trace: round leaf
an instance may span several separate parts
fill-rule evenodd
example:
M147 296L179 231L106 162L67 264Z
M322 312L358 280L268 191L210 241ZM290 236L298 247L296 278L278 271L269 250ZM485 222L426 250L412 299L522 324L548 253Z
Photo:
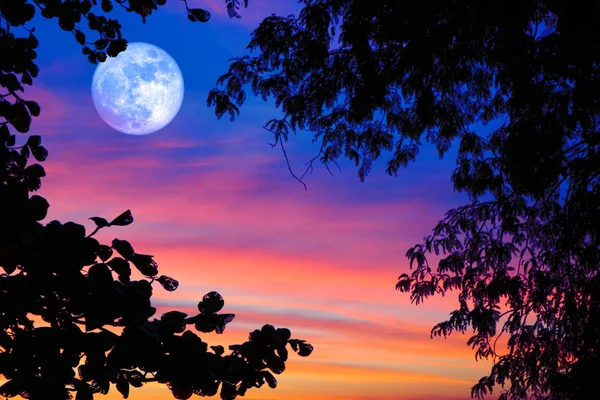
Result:
M203 296L202 300L198 305L198 310L203 314L208 315L213 314L218 312L222 309L224 305L224 301L222 297L218 292L212 291Z
M179 282L176 280L170 277L163 275L161 275L157 280L165 290L170 291L174 291L178 288Z

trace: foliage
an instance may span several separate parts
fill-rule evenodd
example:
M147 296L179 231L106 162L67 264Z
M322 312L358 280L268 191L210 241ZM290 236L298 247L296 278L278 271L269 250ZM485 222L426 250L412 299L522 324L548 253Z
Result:
M425 242L407 251L414 272L400 276L397 288L410 294L416 304L432 295L458 291L460 307L431 332L435 336L473 328L474 335L469 341L479 357L494 357L492 372L473 387L472 395L481 397L497 384L508 385L501 398L588 398L600 389L592 371L598 371L600 351L600 266L600 136L598 131L600 106L600 5L596 0L587 2L538 0L483 1L475 0L406 2L398 1L302 0L303 8L298 15L267 17L253 33L249 45L251 55L235 58L207 99L219 118L227 112L233 120L245 100L247 88L264 99L273 98L284 115L265 124L281 147L294 133L311 130L320 146L318 158L326 164L345 156L356 163L361 180L365 178L376 158L387 157L387 173L394 175L416 157L422 144L434 145L442 157L453 143L458 146L457 166L452 175L455 189L468 194L472 203L449 211ZM509 348L496 351L495 340L506 331ZM437 268L427 257L437 260Z
M234 314L219 314L225 302L217 292L207 293L198 304L198 315L189 315L180 311L169 311L156 318L151 299L155 282L169 292L176 290L179 284L174 278L159 274L157 264L151 255L137 253L127 240L114 239L110 245L101 244L93 237L100 229L131 224L134 218L129 210L109 222L101 217L91 217L97 228L87 236L84 226L71 222L52 221L43 225L49 206L47 199L32 193L40 188L46 170L32 159L41 163L49 156L38 135L30 135L23 146L18 146L9 126L22 133L29 131L32 116L40 115L38 103L22 99L23 85L30 85L39 70L35 64L37 42L32 28L26 38L17 38L10 28L21 26L32 19L37 6L46 18L57 18L60 28L73 32L91 62L101 61L124 50L127 44L121 36L118 22L93 13L96 1L41 1L10 0L0 2L0 86L7 91L0 96L0 172L0 375L6 379L0 387L0 397L20 396L33 400L48 399L68 399L89 400L97 393L107 394L112 383L125 399L132 388L137 388L148 382L157 382L168 386L176 399L188 399L191 395L212 396L219 392L222 399L233 399L244 395L248 388L261 386L266 382L272 389L278 384L273 374L283 373L288 355L287 344L301 356L309 356L313 347L302 340L292 339L290 330L267 325L250 333L248 341L240 345L231 345L228 355L222 346L208 346L189 326L200 332L222 333ZM145 17L165 1L139 0L131 2L103 0L100 5L104 12L110 12L113 2ZM77 26L83 16L89 23L89 28L100 33L100 39L90 44ZM188 13L201 22L208 20L208 14L188 8ZM238 1L227 0L230 16L236 16Z

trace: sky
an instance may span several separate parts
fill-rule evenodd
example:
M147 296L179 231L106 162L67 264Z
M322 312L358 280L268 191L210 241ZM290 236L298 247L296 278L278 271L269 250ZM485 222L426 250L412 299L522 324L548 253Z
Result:
M448 209L464 203L467 198L454 192L449 178L454 166L453 150L441 161L433 149L425 148L416 162L395 177L386 176L384 162L378 162L365 183L360 183L355 166L343 160L333 177L320 165L305 179L308 191L291 177L281 151L268 146L272 136L262 128L265 122L280 115L273 103L249 97L236 121L218 120L205 102L218 77L227 70L229 57L245 55L251 31L269 14L287 15L298 10L295 0L251 0L240 21L227 18L223 0L190 0L190 5L209 9L214 17L206 24L188 22L182 2L172 1L142 24L139 17L118 13L126 40L146 42L164 49L177 61L186 84L182 109L167 127L149 136L133 136L119 133L103 122L94 108L90 87L95 66L88 63L71 33L60 30L55 22L37 18L34 23L40 43L38 54L39 77L25 94L40 103L43 114L33 122L30 134L40 134L51 155L44 164L47 174L40 192L51 204L47 220L72 220L94 228L88 217L99 216L111 219L130 208L136 221L132 225L102 230L96 238L107 244L114 238L128 239L139 253L153 254L162 272L177 279L181 286L174 293L155 288L154 302L160 312L176 309L193 313L203 294L216 289L226 300L224 311L237 314L223 335L201 335L210 345L240 343L246 340L248 333L266 323L291 329L293 337L307 340L316 348L310 358L291 356L277 388L252 389L245 398L293 400L382 400L469 399L471 386L489 371L490 363L475 361L474 352L466 345L467 335L430 339L430 327L446 318L456 305L456 295L430 299L419 306L411 305L408 295L394 290L397 277L410 269L404 252L427 235ZM298 172L318 150L309 132L293 137L287 148L292 166ZM130 394L133 400L171 399L167 388L151 384ZM113 388L107 399L122 398Z

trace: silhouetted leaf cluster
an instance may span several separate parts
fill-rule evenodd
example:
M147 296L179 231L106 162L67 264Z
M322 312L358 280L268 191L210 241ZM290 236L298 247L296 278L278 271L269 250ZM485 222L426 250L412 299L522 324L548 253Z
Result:
M288 345L302 356L310 355L312 347L302 341L290 338L289 329L276 329L269 325L253 332L245 344L230 346L231 354L225 354L223 346L208 347L187 325L193 326L197 331L223 333L226 325L233 320L234 314L219 314L225 302L217 292L207 293L198 304L199 314L189 316L181 311L170 311L155 319L156 310L152 305L153 283L157 282L168 291L177 290L178 281L159 273L158 266L152 256L138 253L128 241L115 238L109 246L101 244L91 236L100 228L130 225L134 220L129 210L109 222L102 217L93 217L98 229L87 236L84 226L71 222L52 221L44 225L39 222L46 217L49 204L43 197L28 194L39 188L39 179L32 181L29 170L38 163L27 166L28 153L22 153L24 148L39 148L42 140L32 135L21 150L7 146L15 140L4 124L0 129L0 159L2 163L0 189L0 268L4 271L0 275L0 373L8 380L0 388L0 396L10 397L18 395L31 399L69 399L71 392L77 392L76 399L92 398L94 393L107 393L112 382L125 398L131 389L151 381L167 384L176 398L185 399L194 394L211 396L220 391L222 399L231 399L267 382L273 388L277 383L271 373L278 374L284 371ZM143 277L135 281L132 270L137 270Z
M9 27L21 26L32 19L36 10L28 0L0 1L0 86L8 93L0 93L0 177L0 375L6 380L0 387L0 397L20 396L31 400L62 399L91 400L96 393L107 394L112 386L126 399L132 388L138 388L149 381L167 385L176 399L186 399L193 395L212 396L218 394L225 400L243 396L250 387L260 387L266 382L274 389L276 381L272 374L280 374L285 368L288 345L301 356L308 356L313 348L303 341L290 338L289 330L266 326L251 333L246 343L231 346L229 355L222 346L209 346L193 331L222 333L235 315L218 313L224 306L224 299L216 292L207 293L198 304L199 314L189 315L180 311L169 311L155 319L156 310L151 301L155 281L168 291L177 290L178 280L159 274L159 268L153 256L136 252L131 242L115 238L110 245L100 243L92 236L101 229L132 224L133 214L128 210L110 221L102 217L90 217L97 227L88 235L84 226L73 222L52 221L43 225L49 206L47 199L31 193L39 189L45 173L43 166L28 160L44 161L48 155L39 135L30 135L22 146L18 146L9 125L19 132L28 132L32 117L40 114L38 103L21 99L22 84L30 85L37 72L35 63L37 41L31 33L28 38L15 38ZM98 4L104 12L110 12L114 3L145 17L166 1L155 0L49 1L34 0L46 18L57 18L61 28L73 32L92 62L114 56L125 49L126 43L121 37L119 23L91 12ZM83 17L100 36L91 48L77 25Z
M597 28L600 7L597 1L400 1L302 0L303 7L298 15L267 17L253 33L248 47L254 53L234 59L207 98L219 118L226 113L233 120L246 98L246 89L265 100L273 98L283 117L266 122L265 128L274 134L275 143L282 146L297 131L311 131L320 146L318 157L326 165L344 156L355 163L363 180L377 158L387 158L387 173L394 175L415 158L423 144L435 145L441 158L453 144L458 145L457 165L451 177L456 190L467 193L473 203L449 211L430 236L407 253L413 272L401 275L396 288L409 293L416 304L433 295L457 291L460 306L431 331L433 336L475 330L468 344L476 350L476 356L495 359L491 373L474 386L472 395L482 397L497 384L509 386L500 394L502 399L573 399L594 398L600 390L600 382L593 371L600 370L600 32ZM495 343L500 335L508 336L508 349L495 349Z

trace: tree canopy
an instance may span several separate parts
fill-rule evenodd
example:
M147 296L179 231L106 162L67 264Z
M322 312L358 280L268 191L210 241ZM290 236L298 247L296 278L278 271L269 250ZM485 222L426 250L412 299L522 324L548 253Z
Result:
M46 1L0 0L0 172L0 375L3 379L0 389L0 397L20 396L32 400L58 399L91 400L96 393L107 394L112 384L127 399L132 387L137 388L148 382L166 384L176 399L187 399L193 395L212 396L218 393L225 400L243 396L249 388L263 386L265 382L273 389L277 384L275 375L283 373L288 356L288 346L301 356L309 356L313 347L305 341L291 338L290 330L267 325L250 333L246 343L230 346L227 353L223 346L210 346L193 331L222 333L234 314L220 314L225 302L218 292L206 293L198 304L198 313L193 316L173 309L154 319L157 309L150 303L156 284L168 291L176 290L179 284L175 279L161 274L153 256L136 252L130 242L116 238L106 246L93 237L99 229L132 224L134 218L129 210L109 221L101 217L91 217L97 228L88 233L83 225L72 222L42 222L46 217L50 202L33 192L40 188L46 170L39 164L49 156L39 135L29 135L21 146L12 130L27 133L33 118L41 113L39 104L23 98L24 85L31 85L38 72L35 62L37 42L33 29L26 26L38 9L45 18L56 18L60 27L73 33L91 62L104 61L107 56L115 56L127 47L118 23L103 16L116 4L145 18L165 0L101 0ZM199 9L188 9L188 20L207 22L209 13ZM90 44L79 25L83 17L88 23L88 28L101 37ZM240 1L226 0L230 16L235 17ZM27 32L25 37L16 36L19 26Z
M458 146L457 164L451 176L455 189L468 195L471 203L449 211L430 236L407 252L413 272L401 275L396 288L409 293L416 304L433 295L457 291L459 304L448 320L433 327L432 337L473 329L468 344L476 350L476 357L494 358L492 370L473 387L472 396L481 397L501 384L501 398L568 399L588 398L600 390L595 372L600 368L600 135L598 131L600 106L600 2L533 0L484 1L476 0L438 1L399 1L301 0L302 10L296 15L267 17L253 32L248 47L251 53L232 60L228 72L221 76L207 99L219 118L227 113L233 121L249 90L253 95L274 99L283 117L266 122L265 128L273 133L275 144L282 146L295 134L312 134L318 148L317 158L327 164L344 157L355 162L361 180L367 176L375 159L386 158L388 174L394 175L416 158L422 145L434 145L442 157L452 145ZM508 336L508 349L496 349L496 342L501 335Z

